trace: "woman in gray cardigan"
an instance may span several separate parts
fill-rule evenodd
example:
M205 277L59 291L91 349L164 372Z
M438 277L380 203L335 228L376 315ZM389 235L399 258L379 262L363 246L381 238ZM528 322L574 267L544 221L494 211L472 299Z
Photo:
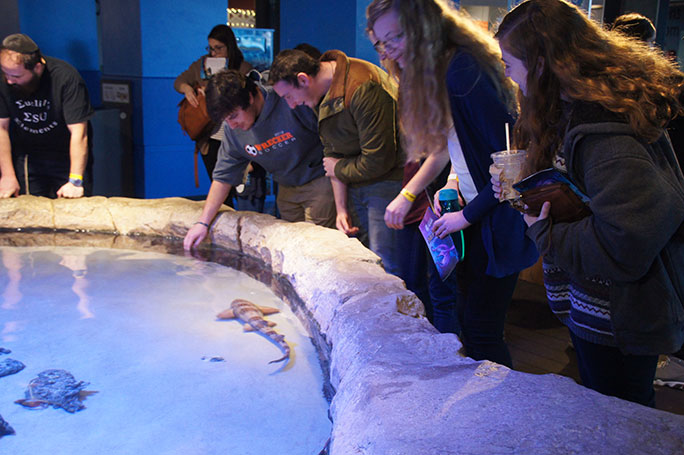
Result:
M583 385L603 393L647 405L654 406L653 380L659 354L676 352L684 342L684 179L664 128L672 118L683 111L678 98L684 84L684 75L657 51L620 33L605 31L574 6L561 0L528 0L504 17L497 34L508 76L520 85L521 113L515 127L515 145L528 151L527 174L552 166L567 172L571 180L589 197L590 215L572 222L556 222L549 216L550 204L545 202L539 214L526 214L527 234L544 254L544 278L551 309L570 329Z
M198 102L197 97L200 91L202 94L212 73L206 71L206 57L213 57L226 58L226 69L235 69L246 75L253 67L245 61L242 53L238 46L234 33L230 27L221 23L213 27L208 37L208 44L207 48L208 54L204 55L192 63L189 68L179 75L174 82L174 89L185 96L188 102L196 107ZM212 123L205 131L207 133L196 139L196 152L200 152L210 180L216 163L218 151L223 135L220 123Z

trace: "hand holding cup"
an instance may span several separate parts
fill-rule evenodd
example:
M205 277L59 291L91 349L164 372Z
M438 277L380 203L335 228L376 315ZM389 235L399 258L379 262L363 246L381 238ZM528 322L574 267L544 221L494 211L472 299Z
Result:
M518 198L519 194L511 185L521 179L524 164L526 157L526 150L506 150L491 154L493 163L488 170L492 176L492 183L498 182L498 187L493 188L498 195L499 201L510 200L514 200Z

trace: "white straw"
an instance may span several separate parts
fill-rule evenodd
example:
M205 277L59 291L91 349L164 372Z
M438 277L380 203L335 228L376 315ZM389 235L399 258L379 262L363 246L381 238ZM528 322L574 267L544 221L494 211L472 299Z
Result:
M506 145L506 150L510 150L510 141L509 124L507 123L505 123L505 127Z

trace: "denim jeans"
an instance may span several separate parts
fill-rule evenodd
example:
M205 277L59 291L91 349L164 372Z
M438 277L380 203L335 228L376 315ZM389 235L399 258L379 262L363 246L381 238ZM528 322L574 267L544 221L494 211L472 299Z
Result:
M357 215L361 233L359 238L367 247L381 258L386 272L399 276L400 270L398 257L401 246L398 241L397 231L386 226L384 219L385 208L397 196L401 189L401 181L387 180L362 186L348 188L348 197Z
M456 310L457 306L457 299L461 297L460 292L457 296L450 288L440 277L433 260L430 256L428 260L429 291L432 310L432 317L431 322L436 329L441 333L453 333L460 335L461 332Z
M584 386L603 394L638 403L646 406L655 407L655 393L653 385L658 359L658 355L625 355L616 347L605 346L589 342L578 337L570 332L577 358L579 372Z

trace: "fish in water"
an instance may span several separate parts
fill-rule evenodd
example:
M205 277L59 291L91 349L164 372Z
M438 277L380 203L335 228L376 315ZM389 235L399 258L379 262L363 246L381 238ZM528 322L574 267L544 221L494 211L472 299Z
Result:
M258 306L251 302L243 299L234 299L230 308L216 315L220 319L230 319L237 318L244 322L244 331L257 331L267 336L277 344L282 350L284 354L281 358L274 360L268 363L274 363L289 359L290 355L290 348L283 336L272 329L275 323L264 319L264 315L272 314L280 311L275 308Z

